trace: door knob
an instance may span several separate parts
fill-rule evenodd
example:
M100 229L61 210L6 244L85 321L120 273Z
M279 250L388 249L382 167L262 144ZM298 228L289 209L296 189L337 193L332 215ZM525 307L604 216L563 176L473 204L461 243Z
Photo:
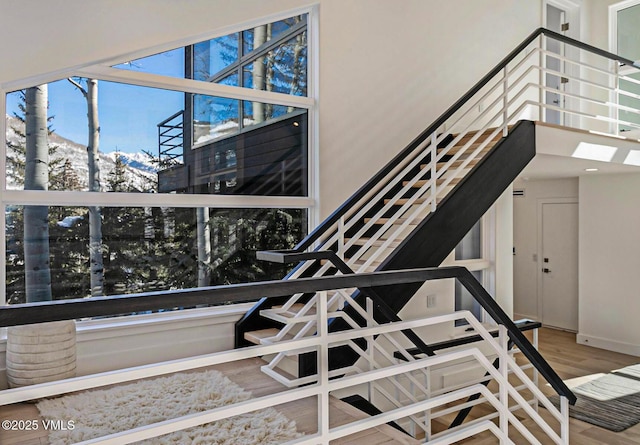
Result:
M546 268L544 268L542 269L543 273L549 273L551 272L550 269Z

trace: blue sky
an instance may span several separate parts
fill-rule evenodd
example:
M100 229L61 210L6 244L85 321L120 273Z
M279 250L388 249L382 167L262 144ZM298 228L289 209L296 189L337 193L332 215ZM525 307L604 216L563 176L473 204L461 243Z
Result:
M98 97L100 125L101 129L100 150L105 153L117 150L128 153L140 153L143 149L156 153L158 149L158 135L157 124L176 112L184 108L184 93L135 86L103 81L99 81ZM49 83L49 116L54 116L52 123L53 130L60 135L82 145L87 145L87 105L83 95L67 79ZM184 77L184 51L180 49L139 60L130 65L120 66L124 68L176 77ZM19 97L18 93L7 94L7 114L11 115L18 110Z

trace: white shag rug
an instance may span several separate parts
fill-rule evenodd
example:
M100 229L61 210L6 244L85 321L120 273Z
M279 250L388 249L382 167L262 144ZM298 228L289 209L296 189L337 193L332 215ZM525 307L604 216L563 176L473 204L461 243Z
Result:
M37 406L44 420L59 421L73 421L75 429L68 431L49 431L50 445L66 445L174 418L244 401L251 397L251 393L244 390L216 370L196 373L183 373L119 386L40 401ZM272 407L166 435L138 443L148 445L273 445L280 444L301 436L296 430L295 422L288 419Z

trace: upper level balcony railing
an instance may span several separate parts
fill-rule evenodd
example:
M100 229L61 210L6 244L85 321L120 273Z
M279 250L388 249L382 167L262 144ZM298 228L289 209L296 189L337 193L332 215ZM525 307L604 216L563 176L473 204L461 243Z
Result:
M531 34L467 92L346 201L297 246L297 252L309 249L326 250L337 244L340 255L349 249L358 249L349 259L349 264L356 272L364 270L380 257L385 248L399 241L408 228L424 218L425 214L435 211L439 202L454 184L453 180L475 164L500 136L508 134L510 126L521 120L533 120L615 137L621 137L637 141L640 130L640 95L632 90L640 87L640 70L636 62L540 27ZM347 238L345 234L353 231L376 203L386 202L370 220L399 208L386 224L378 227L367 244L358 247L358 235L372 227L367 226ZM411 188L419 190L409 199L403 198ZM291 276L303 275L305 265ZM320 276L327 271L325 266L316 273ZM366 262L359 260L367 252ZM381 253L371 253L374 247Z
M184 136L184 111L180 110L174 114L157 124L158 128L158 145L159 149L158 154L159 168L164 169L179 164L183 164Z

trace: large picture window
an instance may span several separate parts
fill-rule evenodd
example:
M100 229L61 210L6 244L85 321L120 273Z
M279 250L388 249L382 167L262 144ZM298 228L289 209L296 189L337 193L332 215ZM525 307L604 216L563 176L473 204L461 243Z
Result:
M158 54L143 54L129 61L113 61L73 71L43 84L24 82L19 90L3 91L6 119L2 127L6 133L2 203L5 210L2 222L5 249L2 274L5 287L1 304L176 289L283 278L287 267L256 261L255 251L270 249L291 249L307 234L314 210L312 129L317 115L309 71L309 10L268 23L253 24L227 35L187 44Z

